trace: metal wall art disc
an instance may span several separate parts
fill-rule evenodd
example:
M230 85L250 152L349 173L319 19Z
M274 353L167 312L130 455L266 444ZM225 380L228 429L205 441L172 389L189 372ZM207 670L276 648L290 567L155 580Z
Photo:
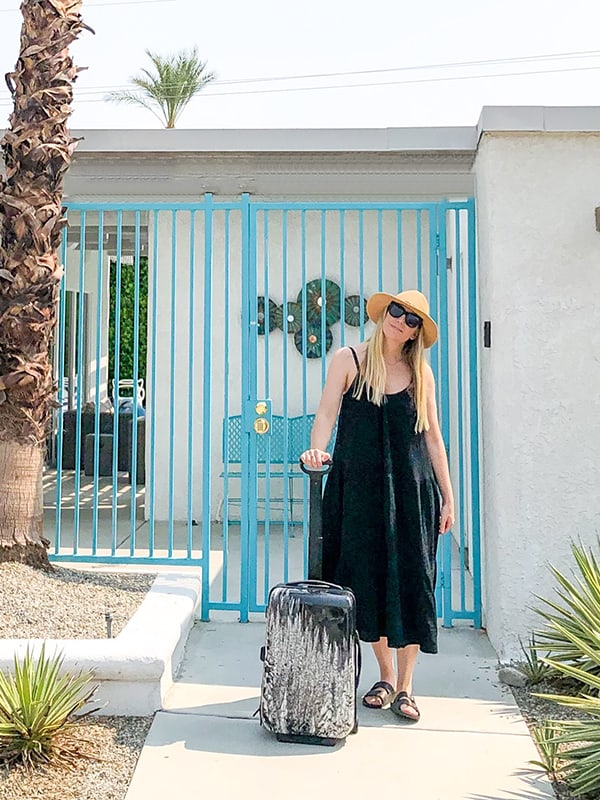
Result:
M257 296L257 310L258 332L261 336L265 334L266 323L265 302L264 296ZM276 318L275 318L278 307L276 303L269 298L268 305L268 328L269 332L273 331L277 325Z
M306 357L313 359L322 357L322 333L320 325L308 324L306 329L297 331L294 335L294 341L297 349L302 355L304 351L304 347L306 347ZM329 350L333 342L333 336L330 328L325 328L325 353Z
M322 314L323 304L325 305L326 324L329 326L339 321L340 317L340 309L341 291L339 285L327 278L324 282L325 291L323 300L322 293L323 283L320 278L308 282L305 286L307 319L310 323L320 324ZM305 292L301 290L297 297L298 302L302 302Z
M302 323L302 308L301 303L287 302L278 307L275 315L276 325L283 331L289 333L296 333L301 329ZM284 312L286 316L284 320Z
M366 308L367 304L365 299L361 300L360 295L350 295L345 298L345 321L349 326L359 327L361 323L361 304L362 306L362 321L367 323L368 319Z

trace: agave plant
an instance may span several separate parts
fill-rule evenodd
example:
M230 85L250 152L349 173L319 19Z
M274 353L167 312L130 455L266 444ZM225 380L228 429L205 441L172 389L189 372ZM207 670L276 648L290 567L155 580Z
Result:
M529 760L531 764L542 768L550 777L555 778L560 765L561 757L559 754L559 744L558 737L561 729L556 724L547 720L542 723L532 728L532 734L540 754L540 760Z
M19 761L28 766L55 761L69 767L81 754L81 737L75 735L76 726L75 714L79 720L98 710L97 707L82 711L92 698L97 687L91 687L92 674L80 673L76 675L61 674L63 658L60 654L48 657L43 646L36 660L28 646L22 664L15 655L14 674L5 674L0 671L0 760L6 763Z
M553 701L559 704L585 713L589 717L575 720L563 720L552 723L560 731L555 739L555 743L569 745L560 752L560 758L565 765L567 782L575 795L589 794L594 797L600 797L600 697L589 694L582 694L578 696L540 694L539 696ZM599 691L600 687L600 677L573 666L549 659L545 659L549 665L564 674ZM595 654L585 643L579 642L583 649L591 659L596 658L596 663L600 667L600 653Z
M570 580L554 567L550 568L560 587L556 591L560 601L551 601L537 596L545 606L534 610L545 620L545 628L536 632L536 649L548 651L550 658L542 661L576 668L584 685L597 692L595 678L600 677L600 566L592 551L573 543L572 550L579 572L574 580ZM560 670L565 674L572 674L564 669ZM600 548L600 536L598 542Z
M527 679L528 684L534 685L539 683L551 675L552 669L538 654L538 649L534 635L532 634L529 640L528 646L525 646L520 639L520 646L525 658L525 660L516 667Z

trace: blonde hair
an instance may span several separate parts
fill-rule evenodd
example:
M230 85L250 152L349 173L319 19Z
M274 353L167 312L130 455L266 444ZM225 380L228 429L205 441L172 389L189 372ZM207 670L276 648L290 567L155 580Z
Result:
M359 399L365 391L368 400L378 406L382 406L386 399L385 390L387 371L383 355L383 344L384 340L383 327L386 312L385 311L377 323L374 331L367 341L366 356L359 370L358 380L352 397ZM424 358L423 331L422 326L416 338L405 343L402 353L410 369L411 375L411 390L417 414L415 429L417 433L429 430L429 423L427 411L427 400L424 376Z

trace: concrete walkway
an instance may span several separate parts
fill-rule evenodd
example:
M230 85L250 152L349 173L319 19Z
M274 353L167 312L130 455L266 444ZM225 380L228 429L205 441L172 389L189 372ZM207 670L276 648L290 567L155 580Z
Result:
M383 792L388 797L415 800L535 800L555 797L545 777L527 763L538 754L510 693L496 681L496 657L484 633L461 627L440 631L440 655L419 657L414 690L423 716L418 724L404 723L388 711L359 710L360 731L335 748L282 744L263 730L253 715L258 706L261 669L258 653L264 639L264 624L259 616L248 624L233 622L231 617L215 615L213 622L196 624L189 638L182 674L167 697L167 708L156 715L125 800L148 800L175 797L179 800L197 800L201 797L254 800L283 800L330 795L350 800ZM363 646L362 694L378 677L370 647Z

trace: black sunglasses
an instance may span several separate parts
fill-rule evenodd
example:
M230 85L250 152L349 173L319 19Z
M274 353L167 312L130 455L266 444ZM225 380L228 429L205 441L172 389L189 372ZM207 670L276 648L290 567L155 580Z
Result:
M422 326L423 322L422 318L416 314L408 311L403 306L393 301L388 307L387 312L394 318L399 319L404 315L407 326L414 329Z

